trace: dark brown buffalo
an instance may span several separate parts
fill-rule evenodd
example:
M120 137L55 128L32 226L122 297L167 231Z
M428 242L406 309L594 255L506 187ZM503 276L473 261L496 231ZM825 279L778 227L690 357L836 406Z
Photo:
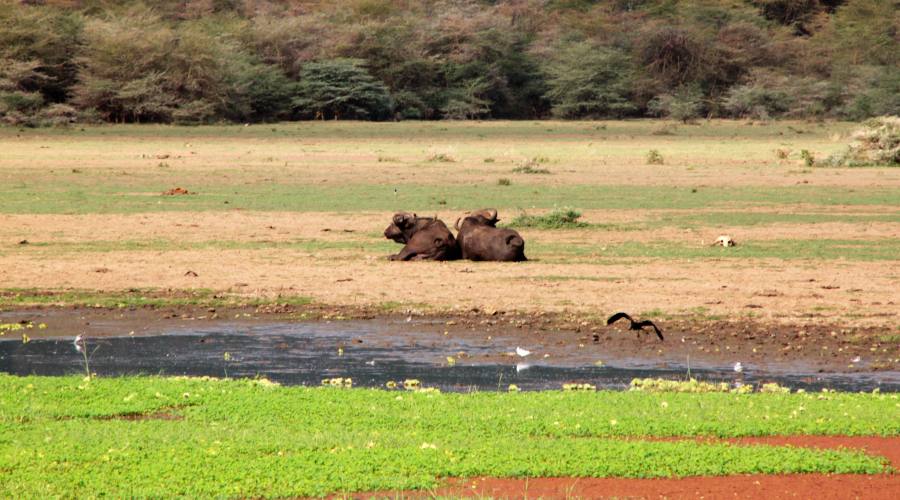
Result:
M453 235L444 223L436 218L426 217L419 217L414 214L401 212L394 215L391 224L385 229L384 234L386 238L405 245L399 253L389 256L390 260L454 260L459 258L459 250L456 240Z
M510 229L495 227L498 221L496 209L483 209L468 214L456 222L457 236L457 242L461 251L462 258L477 261L527 261L524 251L525 243L519 233Z

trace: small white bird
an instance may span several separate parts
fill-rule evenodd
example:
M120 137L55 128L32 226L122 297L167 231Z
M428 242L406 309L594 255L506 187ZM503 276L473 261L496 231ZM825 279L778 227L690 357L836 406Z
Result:
M733 370L737 373L742 373L743 371L743 367L741 363L742 362L736 362L733 368Z
M81 335L77 335L73 343L75 347L77 352L83 352L83 336Z
M851 362L855 363L859 363L861 361L861 357L859 355L851 360Z
M517 347L515 352L518 356L522 357L526 357L533 353L530 352L532 351L529 351L520 347Z

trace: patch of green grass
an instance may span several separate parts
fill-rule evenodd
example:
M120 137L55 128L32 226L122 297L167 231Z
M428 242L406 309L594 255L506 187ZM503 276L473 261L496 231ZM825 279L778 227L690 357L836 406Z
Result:
M754 436L780 434L899 435L895 395L860 394L765 394L606 392L562 392L446 394L350 389L279 387L253 380L228 381L148 377L102 378L87 382L78 377L0 377L0 490L9 497L84 496L288 497L364 491L434 488L439 478L488 476L505 477L574 476L654 477L751 473L884 473L887 461L858 452L781 447L616 439L631 436ZM122 420L117 415L148 415L146 419Z
M878 342L886 343L891 344L900 344L900 334L885 334L877 337Z
M900 222L900 213L892 212L877 214L841 214L819 213L785 213L763 212L731 211L727 212L703 212L686 215L666 215L659 218L645 223L647 228L670 226L685 228L694 228L706 226L762 226L776 224L794 224L843 223L850 223L887 222L896 223Z
M475 190L449 185L406 184L395 193L396 185L364 184L327 185L254 183L237 185L209 184L202 187L188 186L199 194L191 196L162 196L156 195L171 187L163 184L126 183L93 176L85 181L46 181L39 185L22 182L0 185L0 213L132 213L174 211L217 211L240 210L267 211L393 211L399 206L413 207L417 210L469 210L479 206L512 207L526 206L538 209L550 209L560 206L577 206L583 209L662 209L723 208L801 204L818 205L900 205L900 190L889 188L874 188L863 191L848 188L799 186L781 187L734 187L726 189L693 189L684 187L648 186L637 190L629 186L560 185L546 186L515 184L510 186L484 185ZM20 178L27 179L27 173L23 172Z
M523 213L510 221L509 225L513 227L521 227L547 229L576 228L587 227L587 223L577 221L581 216L580 212L570 209L557 209L543 215L528 215Z
M0 307L21 307L41 305L81 306L111 308L190 306L207 307L225 307L256 306L276 303L298 306L312 303L312 298L300 296L284 296L273 299L258 297L245 297L202 289L181 290L173 293L150 289L134 289L118 292L105 292L82 290L64 290L0 289Z

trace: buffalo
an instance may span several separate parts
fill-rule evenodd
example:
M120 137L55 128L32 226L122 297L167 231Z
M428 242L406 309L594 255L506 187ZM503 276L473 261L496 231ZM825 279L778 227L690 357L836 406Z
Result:
M495 227L498 221L496 209L484 209L468 213L462 218L457 220L455 226L458 232L457 239L462 258L477 261L527 261L524 251L525 242L518 232L510 229Z
M454 260L459 258L459 248L457 242L452 233L444 223L435 217L419 217L415 214L404 212L399 212L393 216L392 223L385 229L384 234L386 238L405 245L399 253L389 256L390 260L398 260L402 261L413 260Z

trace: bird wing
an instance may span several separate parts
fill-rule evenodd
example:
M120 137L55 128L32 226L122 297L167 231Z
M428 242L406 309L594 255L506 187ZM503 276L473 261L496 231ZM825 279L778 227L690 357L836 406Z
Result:
M648 321L654 330L656 334L661 341L664 340L663 334L662 334L660 329L653 323Z
M660 330L651 320L645 320L635 324L642 329L649 326L653 328L656 334L661 340L665 340Z
M607 326L612 324L620 319L624 318L630 321L631 322L633 322L632 318L626 313L624 312L618 312L608 318L607 322Z

